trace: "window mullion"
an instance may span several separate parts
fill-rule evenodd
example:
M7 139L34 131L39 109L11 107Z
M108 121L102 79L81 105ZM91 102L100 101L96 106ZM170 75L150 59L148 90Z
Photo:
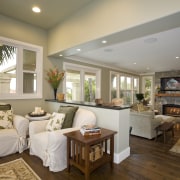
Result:
M37 83L36 81L37 87L37 93L39 97L42 97L42 89L43 83L42 82L43 76L42 72L43 73L41 69L42 66L43 68L43 61L38 61L38 59L42 59L43 57L42 56L42 52L41 54L38 50L36 53L36 58L37 62L36 60L37 65L35 71L35 72L37 76ZM43 51L42 48L41 51Z
M120 96L120 89L121 91L120 84L120 76L121 75L117 74L117 83L116 81L117 85L117 98L121 97Z
M23 49L24 48L20 47L19 46L17 56L16 71L16 77L17 75L16 80L17 83L16 88L17 92L15 92L19 95L22 95L23 93L23 62L22 64L23 60Z

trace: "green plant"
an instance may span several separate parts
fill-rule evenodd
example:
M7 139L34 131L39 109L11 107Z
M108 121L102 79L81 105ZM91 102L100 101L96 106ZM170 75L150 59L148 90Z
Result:
M136 96L137 99L140 103L144 98L144 94L140 93L137 93Z
M90 101L94 100L95 96L95 94L96 84L94 83L96 83L95 80L92 80L92 84L91 85L93 87L90 87L89 81L87 80L85 80L85 100L86 102L90 102ZM90 91L91 88L91 92Z
M10 58L12 57L16 50L16 47L12 46L4 45L0 45L0 65L1 65Z

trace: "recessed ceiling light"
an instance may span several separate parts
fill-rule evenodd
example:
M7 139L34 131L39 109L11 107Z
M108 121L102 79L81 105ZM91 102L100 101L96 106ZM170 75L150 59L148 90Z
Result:
M133 65L134 63L134 65L138 63L134 62Z
M179 59L178 55L176 58L177 59Z
M104 44L108 42L105 40L102 41L103 45Z
M35 6L32 8L32 11L36 13L40 13L41 11L41 9L39 7Z
M75 50L80 51L82 50L78 48L78 49Z
M62 57L64 55L61 54L58 56Z

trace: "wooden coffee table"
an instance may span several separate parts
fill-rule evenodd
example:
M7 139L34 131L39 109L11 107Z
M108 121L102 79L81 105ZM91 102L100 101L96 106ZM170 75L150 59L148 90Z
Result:
M158 133L160 130L163 134L164 140L164 144L166 141L166 132L171 131L172 131L172 136L174 136L174 123L172 122L164 122L164 123L155 128L156 132L156 136L155 140L157 140Z
M76 167L82 171L85 175L85 179L88 180L91 172L103 164L109 162L112 168L113 168L114 145L114 136L117 132L110 130L102 128L101 131L101 135L97 135L85 136L82 135L79 130L64 134L67 138L67 164L68 172L70 172L70 168L72 164L74 166ZM92 162L89 157L90 150L91 146L95 145L101 143L104 147L103 151L103 156L100 158ZM84 159L82 156L82 150L84 147ZM110 150L108 153L108 145Z

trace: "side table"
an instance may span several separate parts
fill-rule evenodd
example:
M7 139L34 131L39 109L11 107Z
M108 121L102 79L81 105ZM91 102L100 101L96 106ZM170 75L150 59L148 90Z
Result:
M42 116L32 117L27 114L26 116L25 114L25 118L27 118L30 122L33 121L47 120L50 118L51 114L47 113L46 115Z
M117 132L110 130L102 128L101 131L101 135L84 136L81 134L79 130L78 131L74 131L67 133L63 134L67 137L67 164L68 172L70 172L70 166L72 165L76 167L82 171L85 175L85 179L88 180L91 172L103 164L109 162L111 166L111 168L113 168L114 148L114 136ZM103 155L101 158L94 161L90 161L90 156L89 158L90 150L91 146L99 144L99 143L103 145L104 149L103 150ZM84 147L84 159L82 156L82 150ZM108 141L109 143L110 150L108 154Z

